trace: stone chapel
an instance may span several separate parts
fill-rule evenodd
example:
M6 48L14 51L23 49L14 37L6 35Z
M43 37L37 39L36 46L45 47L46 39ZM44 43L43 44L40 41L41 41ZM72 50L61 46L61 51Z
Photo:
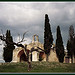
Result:
M39 36L38 35L33 35L33 39L31 43L27 45L27 44L25 44L28 47L26 48L29 53L29 61L46 61L46 56L45 53L42 50L44 50L44 47L43 44L41 42L39 42ZM28 60L26 60L26 55L25 55L25 52L24 49L22 47L19 47L13 50L13 58L12 59L13 59L12 62L23 62ZM50 51L49 60L50 62L59 62L57 57L56 52L54 48L51 49L51 51ZM32 48L33 50L32 52L30 52ZM43 49L41 50L41 49ZM35 51L35 50L37 50ZM54 45L53 45L54 46Z

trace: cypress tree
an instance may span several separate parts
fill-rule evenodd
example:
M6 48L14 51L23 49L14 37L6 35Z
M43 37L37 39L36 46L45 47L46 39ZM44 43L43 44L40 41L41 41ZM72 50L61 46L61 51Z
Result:
M6 44L4 48L3 48L4 50L3 54L3 58L5 61L6 62L11 62L12 60L13 51L15 48L16 47L12 44L10 44L7 42L5 42ZM10 41L9 42L13 42L13 39L11 35L10 30L7 30L6 33L6 40Z
M70 57L72 57L72 53L71 50L72 46L70 40L67 41L67 45L68 55Z
M75 51L75 40L74 29L72 25L69 27L69 39L67 43L67 48L69 57L71 57L71 62L74 63L74 59Z
M75 34L74 36L74 42L73 43L74 55L75 57Z
M49 15L45 14L45 20L44 33L44 48L46 56L46 61L48 61L48 55L49 57L51 47L53 43L53 38L50 25L48 16Z
M61 27L57 26L57 33L56 46L56 52L59 62L63 62L64 60L64 48L62 38L60 28Z

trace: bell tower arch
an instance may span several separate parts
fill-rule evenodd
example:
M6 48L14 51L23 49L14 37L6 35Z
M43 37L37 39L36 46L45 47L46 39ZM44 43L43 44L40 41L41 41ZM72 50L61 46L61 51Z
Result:
M32 42L36 42L34 41L39 42L39 36L35 34L34 36L33 34L33 38Z

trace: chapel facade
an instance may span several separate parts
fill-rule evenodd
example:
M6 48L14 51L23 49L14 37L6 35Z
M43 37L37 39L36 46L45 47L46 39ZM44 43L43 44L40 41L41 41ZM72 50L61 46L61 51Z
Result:
M44 48L44 45L40 42L39 41L39 36L37 35L33 35L33 38L31 43L27 45L27 44L24 45L28 48L26 48L29 54L29 61L46 61L46 55L44 51L43 52ZM13 57L12 60L13 58L12 62L22 62L27 61L26 58L25 50L21 47L19 47L13 50ZM53 48L55 47L51 48L50 54L48 58L50 62L59 62L57 57L55 48ZM54 44L53 46L55 46ZM31 51L32 49L32 53Z

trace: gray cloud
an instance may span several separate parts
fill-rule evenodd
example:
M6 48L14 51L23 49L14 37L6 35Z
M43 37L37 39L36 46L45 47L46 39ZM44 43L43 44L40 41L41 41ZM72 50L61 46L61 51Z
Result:
M57 24L58 25L60 25L62 31L64 31L65 30L66 32L66 28L72 24L75 24L74 19L75 19L74 15L75 11L75 2L70 2L72 3L68 2L42 2L44 3L40 2L31 2L27 3L25 2L23 3L0 3L0 8L1 6L0 13L0 23L2 30L5 27L4 31L5 30L10 29L12 31L12 35L14 35L14 36L18 33L22 34L24 31L28 31L31 33L29 33L31 37L31 34L39 34L41 35L42 32L42 36L43 34L44 28L43 30L44 26L44 15L47 13L49 15L51 27L52 27L52 32L55 33L56 31ZM41 33L39 33L40 31Z

